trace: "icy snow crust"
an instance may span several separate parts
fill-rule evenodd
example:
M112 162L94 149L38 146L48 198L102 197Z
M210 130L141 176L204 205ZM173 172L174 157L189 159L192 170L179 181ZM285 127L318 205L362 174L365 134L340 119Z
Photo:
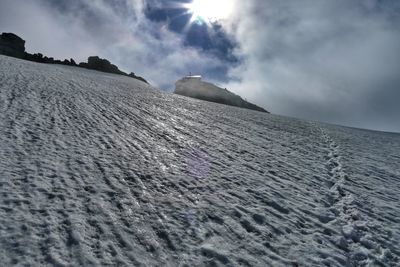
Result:
M87 265L142 266L399 266L400 241L400 135L381 133L324 125L211 103L161 92L131 78L71 67L41 64L0 56L0 265L65 266Z

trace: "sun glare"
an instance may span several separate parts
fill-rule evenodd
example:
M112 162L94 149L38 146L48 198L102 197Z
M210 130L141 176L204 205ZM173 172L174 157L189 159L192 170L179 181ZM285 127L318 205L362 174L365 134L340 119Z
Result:
M193 0L193 2L186 4L186 7L192 15L192 21L214 22L220 20L227 19L231 15L232 9L232 0Z

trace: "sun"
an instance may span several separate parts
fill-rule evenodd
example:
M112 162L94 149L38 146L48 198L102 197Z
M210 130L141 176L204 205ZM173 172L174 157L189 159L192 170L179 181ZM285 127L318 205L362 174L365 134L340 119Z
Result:
M193 0L192 3L185 4L185 6L192 15L192 21L200 21L208 23L214 22L226 19L231 15L232 11L232 0Z

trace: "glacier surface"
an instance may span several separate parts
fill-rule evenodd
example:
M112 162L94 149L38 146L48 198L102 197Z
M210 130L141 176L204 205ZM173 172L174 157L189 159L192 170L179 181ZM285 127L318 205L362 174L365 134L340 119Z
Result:
M347 128L299 120L211 103L162 92L131 78L72 67L41 64L0 56L0 266L7 266L331 266L399 266L400 250L400 135Z

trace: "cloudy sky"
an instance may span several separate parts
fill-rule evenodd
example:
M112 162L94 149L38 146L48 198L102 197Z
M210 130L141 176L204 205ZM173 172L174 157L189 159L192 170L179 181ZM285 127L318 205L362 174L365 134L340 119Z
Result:
M190 72L203 75L206 79L229 89L277 114L371 129L400 132L400 0L390 0L214 0L212 8L204 8L214 15L211 19L194 16L187 9L189 0L0 0L0 32L13 32L25 39L27 52L38 52L60 59L73 58L77 61L85 61L88 56L95 55L106 58L128 72L132 71L146 78L154 85L165 91L172 91L176 80ZM223 15L218 13L219 2L224 3Z

